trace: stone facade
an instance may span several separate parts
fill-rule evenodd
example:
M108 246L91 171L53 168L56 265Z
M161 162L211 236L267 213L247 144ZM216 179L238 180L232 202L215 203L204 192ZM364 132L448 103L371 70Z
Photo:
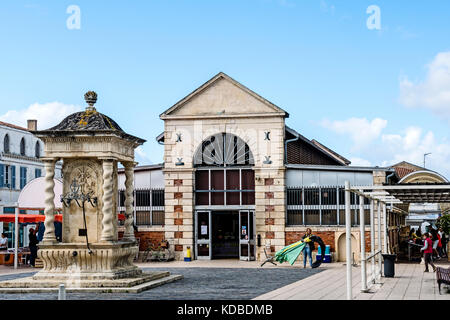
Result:
M1 155L0 166L0 213L5 213L3 208L13 208L24 185L33 179L44 176L45 172L44 164L39 158L45 156L44 149L44 143L29 131L33 127L25 128L0 121L0 151ZM61 179L61 163L57 163L55 167L55 178ZM0 231L3 231L3 224L0 222ZM21 150L21 142L23 141L24 150Z
M184 251L189 247L193 248L194 243L193 224L193 180L193 170L173 169L164 169L165 181L165 230L164 235L167 240L174 245L176 259L182 259Z
M194 201L195 169L193 161L195 152L206 138L219 133L233 134L247 143L254 158L255 192L256 234L261 236L262 241L278 249L284 245L285 205L284 191L285 187L284 166L284 122L285 112L252 92L224 74L219 74L210 81L161 115L164 122L164 147L165 203L165 237L175 245L177 259L181 259L187 247L194 247L194 219L195 205ZM266 139L268 131L271 139Z
M43 269L32 279L70 279L75 271L82 280L99 279L113 279L138 276L142 272L131 263L138 250L133 231L132 198L133 183L134 149L146 141L127 134L110 118L100 113L91 105L83 112L78 112L66 117L59 125L46 130L33 132L45 143L45 152L46 156L43 160L46 168L45 184L45 233L38 253L44 264ZM55 162L63 159L63 215L62 244L56 241L53 223L54 219L54 200L53 181L55 169ZM118 241L118 221L117 217L118 199L118 165L119 161L125 167L126 179L126 197L125 228L122 240ZM96 93L88 92L88 96L96 97Z
M264 169L256 170L255 175L256 182L255 187L256 225L256 233L261 235L262 245L256 255L256 259L260 260L263 254L263 250L264 246L269 246L276 251L280 250L285 244L285 214L286 210L285 195L285 168L278 168L278 170Z

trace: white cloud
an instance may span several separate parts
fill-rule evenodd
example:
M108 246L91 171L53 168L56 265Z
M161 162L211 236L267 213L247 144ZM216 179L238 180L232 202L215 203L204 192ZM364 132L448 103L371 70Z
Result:
M138 146L135 150L136 157L139 163L139 165L151 164L153 163L151 159L145 152L142 147L143 146Z
M58 102L52 102L43 104L37 103L30 105L27 109L17 110L11 110L0 116L0 121L6 122L27 128L27 120L32 119L37 120L38 130L44 130L56 125L60 122L67 116L77 111L83 110L82 107L74 105L69 105Z
M372 163L369 161L368 160L356 157L352 157L349 159L351 162L350 166L357 166L368 167L372 166Z
M370 121L365 118L351 118L346 120L340 121L333 121L325 120L321 122L322 126L327 128L339 134L346 134L350 136L354 143L352 150L359 150L365 147L380 136L381 132L387 125L387 120L376 118Z
M426 67L428 71L425 80L414 83L406 77L402 77L400 80L400 95L399 102L408 107L424 107L429 109L435 113L446 118L450 119L450 52L443 52L438 54L437 54L433 61Z
M436 171L442 174L448 178L450 177L450 144L445 142L440 142L436 141L433 131L424 132L420 127L408 127L403 134L387 134L382 136L382 143L388 154L385 155L385 159L382 164L383 166L390 165L403 161L410 162L423 167L423 158L425 153L432 153L426 159L426 168Z
M346 135L350 137L354 144L349 144L349 153L348 157L352 166L389 166L402 161L406 161L423 167L423 157L425 153L431 153L426 159L426 168L437 172L450 179L450 142L444 138L437 139L432 131L426 131L419 127L411 126L402 131L390 134L383 133L388 121L378 118L369 121L364 118L352 118L342 121L332 121L326 120L322 121L321 125L339 134Z

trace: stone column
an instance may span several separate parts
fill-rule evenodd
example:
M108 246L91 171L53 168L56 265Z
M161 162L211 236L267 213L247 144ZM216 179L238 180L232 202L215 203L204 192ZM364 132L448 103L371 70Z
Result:
M261 234L262 246L257 249L257 257L260 261L265 258L264 249L266 245L270 246L272 252L276 252L286 245L286 236L285 232L286 220L285 189L285 171L281 168L270 169L264 168L259 168L255 167L255 200L256 222L256 235Z
M56 159L43 159L44 164L46 172L45 179L45 209L44 211L45 215L45 219L44 223L45 227L45 230L43 238L43 243L48 244L55 243L56 241L54 222L54 215L55 209L54 200L55 196L54 191L54 181L55 167Z
M105 159L102 164L103 168L103 195L102 199L103 205L102 211L103 215L102 224L102 228L101 241L114 241L114 230L113 219L115 218L113 213L115 212L113 205L113 159Z
M125 229L123 237L124 240L128 240L135 241L134 230L133 226L134 222L133 211L133 190L134 168L136 164L132 162L123 163L125 170L125 179L126 177L125 184L126 189L125 192L125 224L124 222Z

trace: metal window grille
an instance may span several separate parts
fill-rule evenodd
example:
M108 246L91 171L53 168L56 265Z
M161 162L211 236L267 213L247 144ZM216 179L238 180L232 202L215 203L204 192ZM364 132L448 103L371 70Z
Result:
M287 225L292 226L301 225L316 226L320 225L325 226L345 225L345 191L343 186L321 186L319 187L287 187L286 191L287 195ZM352 222L353 227L359 225L359 198L354 195L351 198ZM366 225L370 217L370 203L365 201L364 206Z
M164 225L165 214L164 196L164 188L156 188L154 189L135 189L133 193L133 207L136 225L147 226ZM119 205L118 212L125 212L125 190L119 190Z
M196 171L195 194L195 204L212 206L217 205L255 205L255 194L254 171L250 169L242 168L233 168L231 169L200 169Z

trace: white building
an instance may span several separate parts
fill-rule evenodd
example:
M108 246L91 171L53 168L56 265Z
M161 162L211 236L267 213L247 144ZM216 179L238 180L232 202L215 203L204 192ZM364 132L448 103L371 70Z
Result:
M9 214L14 213L14 207L18 200L20 192L28 182L38 177L45 176L45 169L43 163L40 159L43 155L43 142L33 135L30 131L36 130L37 124L37 120L28 120L28 128L24 128L10 123L0 122L0 214ZM9 233L10 227L8 223L0 223L0 231ZM58 162L55 172L55 178L61 178L61 172L62 164Z

